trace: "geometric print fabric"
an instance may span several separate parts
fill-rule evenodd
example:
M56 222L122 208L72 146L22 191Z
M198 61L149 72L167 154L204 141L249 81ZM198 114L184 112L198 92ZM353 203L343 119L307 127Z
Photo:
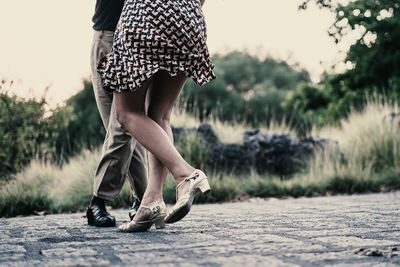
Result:
M98 69L102 77L103 87L108 90L114 91L134 91L160 70L165 70L172 76L182 73L194 80L198 85L202 85L216 78L213 72L214 65L211 60L206 42L207 37L205 20L199 0L126 0L115 34L112 51L100 61Z

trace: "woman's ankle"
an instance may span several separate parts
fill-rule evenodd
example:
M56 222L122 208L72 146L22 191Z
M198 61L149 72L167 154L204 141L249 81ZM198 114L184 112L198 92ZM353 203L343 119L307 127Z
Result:
M183 181L183 180L191 175L195 170L196 169L189 165L184 169L183 169L174 176L175 179L177 184L178 184Z
M163 197L162 194L156 193L151 194L150 192L150 194L143 196L143 198L141 204L146 206L152 204L158 203L163 201Z

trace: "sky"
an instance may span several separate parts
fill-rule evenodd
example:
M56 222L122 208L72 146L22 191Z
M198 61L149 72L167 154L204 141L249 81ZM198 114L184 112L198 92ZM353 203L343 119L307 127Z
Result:
M89 60L93 33L91 19L94 10L95 0L22 0L14 1L0 0L0 78L15 81L14 85L8 90L22 97L40 97L44 95L52 107L59 105L66 99L77 92L82 88L82 79L91 77ZM343 68L343 47L336 46L326 31L335 19L328 10L321 10L311 5L307 11L298 11L299 0L206 0L204 7L208 31L208 45L211 53L224 53L234 50L245 50L252 54L264 57L269 55L278 59L287 60L291 63L297 62L311 73L313 81L317 81L323 70L330 70L332 65L337 65L337 70Z

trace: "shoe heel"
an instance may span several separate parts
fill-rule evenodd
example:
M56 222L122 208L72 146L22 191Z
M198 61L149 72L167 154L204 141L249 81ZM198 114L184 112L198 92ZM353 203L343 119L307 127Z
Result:
M156 229L161 229L165 228L164 216L159 218L154 222Z
M94 221L93 217L91 217L87 216L88 225L93 226L94 225Z
M204 195L210 192L211 190L209 183L207 178L205 179L204 180L200 182L198 187L202 193Z

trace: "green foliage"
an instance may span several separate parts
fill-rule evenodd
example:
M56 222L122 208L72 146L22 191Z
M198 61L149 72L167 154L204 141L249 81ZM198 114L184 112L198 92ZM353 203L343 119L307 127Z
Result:
M68 100L65 106L59 107L51 111L46 111L46 103L44 99L39 100L19 98L15 96L10 96L6 93L0 90L0 135L1 139L0 162L0 180L7 180L10 174L17 172L35 157L45 160L50 160L58 164L62 164L70 157L77 154L86 148L93 149L99 146L104 141L105 131L94 98L92 84L88 81L84 81L84 85L83 90Z
M298 87L295 91L290 94L283 104L286 108L299 111L304 113L310 110L317 110L324 107L328 104L328 97L324 91L317 87L314 87L308 84L303 84Z
M332 75L326 79L325 83L317 87L325 94L323 100L314 97L310 99L302 98L303 88L298 88L294 95L284 100L287 108L298 106L297 113L303 124L313 119L319 126L331 123L336 123L350 114L350 107L354 110L362 110L363 106L367 104L365 101L366 95L372 95L377 94L384 95L389 99L399 99L400 93L400 2L391 0L366 0L350 1L340 4L336 1L328 0L307 0L299 7L304 10L310 2L314 2L322 8L329 8L335 15L335 21L329 29L329 33L337 43L350 39L354 41L347 52L345 62L353 67L341 74ZM315 89L313 93L319 93ZM304 111L307 106L311 107Z
M176 140L176 146L179 152L186 161L193 166L197 168L203 169L207 160L208 152L207 144L201 141L197 135L197 134L193 132L186 135Z
M188 102L186 108L191 114L200 114L200 119L203 120L211 116L215 116L222 121L243 121L252 125L267 124L274 119L278 120L290 114L284 114L284 110L281 108L280 103L285 97L289 91L294 90L299 82L306 82L310 80L308 73L304 70L297 71L298 66L292 67L285 62L268 58L261 60L244 52L235 51L224 55L215 55L213 59L215 66L215 71L218 78L209 84L200 87L191 81L187 83L183 91L183 99Z
M3 183L0 190L0 217L5 216L26 215L30 215L36 212L47 210L50 211L54 202L49 193L49 187L52 183L52 177L45 172L43 173L34 172L33 174L25 175L17 174L16 177L7 183ZM42 165L38 165L39 169Z
M388 115L399 112L398 104L378 97L367 100L367 103L362 112L352 112L347 119L341 120L337 127L326 127L313 134L326 138L337 140L341 146L341 150L345 158L349 163L366 168L370 168L372 171L377 172L387 169L396 168L400 168L400 160L399 156L400 146L400 126L397 120L392 120Z
M0 163L0 181L6 179L8 175L17 171L31 160L34 156L42 151L38 145L46 139L46 125L43 121L45 100L37 101L30 99L20 99L14 96L8 96L5 92L0 92Z
M391 99L399 99L400 93L400 2L391 0L367 0L349 1L343 4L339 4L335 1L329 0L306 0L299 9L307 8L308 2L314 2L322 8L329 8L335 15L335 21L329 29L329 33L337 43L350 39L354 41L347 52L345 62L353 67L343 73L334 75L327 79L326 83L321 86L328 97L324 107L318 99L314 99L318 107L299 116L305 120L314 114L318 114L318 123L323 124L335 122L349 114L350 107L360 111L365 104L365 95L382 94Z
M282 106L285 110L294 112L297 116L301 117L304 127L308 126L309 129L310 126L315 124L319 126L325 124L326 120L326 111L325 109L328 104L330 99L326 92L321 88L313 86L309 84L300 84L296 90L289 93L286 99L282 102Z
M13 188L13 191L4 192L3 188L0 197L0 217L6 216L8 217L20 215L31 215L37 212L43 211L47 211L51 210L52 204L52 200L45 194L40 192L35 188L27 187L23 184L16 184L13 186L18 186L18 188Z
M92 84L90 81L84 80L83 83L83 89L78 93L67 100L65 107L59 108L53 111L52 115L49 119L49 126L53 127L50 131L53 138L50 139L50 146L55 148L55 153L53 153L53 159L61 163L70 157L79 153L84 149L92 149L96 148L103 143L105 135L105 131L95 100Z
M335 10L336 16L336 21L332 26L329 33L339 42L354 31L360 31L362 35L357 40L349 49L346 60L354 64L354 68L338 78L353 90L377 87L382 89L382 93L390 94L389 80L394 77L400 77L400 2L391 0L359 0L343 5L338 5Z

